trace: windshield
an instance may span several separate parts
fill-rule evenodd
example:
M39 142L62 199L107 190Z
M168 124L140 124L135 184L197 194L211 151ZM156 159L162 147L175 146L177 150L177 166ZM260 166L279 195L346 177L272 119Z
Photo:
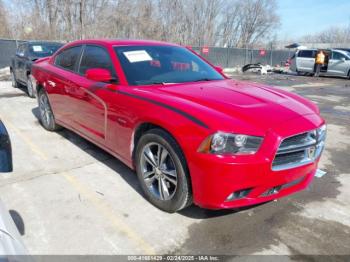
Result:
M29 56L34 57L39 57L37 58L50 56L54 53L63 45L61 44L45 44L39 43L37 44L31 44L29 47Z
M201 81L221 80L225 78L208 64L190 51L185 48L174 46L122 46L114 48L119 59L129 84L132 85L148 85L155 84L178 83Z

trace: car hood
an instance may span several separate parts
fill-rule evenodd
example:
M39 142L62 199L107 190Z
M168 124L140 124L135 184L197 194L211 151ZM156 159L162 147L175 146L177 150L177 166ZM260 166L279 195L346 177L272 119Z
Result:
M216 129L223 124L219 122L229 122L228 125L242 124L249 125L254 130L258 129L265 131L285 121L305 115L317 113L317 107L311 102L295 94L280 89L258 84L248 82L231 80L221 80L177 85L168 85L157 88L157 91L163 94L167 97L171 97L179 102L185 103L184 110L188 113L193 115L204 122Z

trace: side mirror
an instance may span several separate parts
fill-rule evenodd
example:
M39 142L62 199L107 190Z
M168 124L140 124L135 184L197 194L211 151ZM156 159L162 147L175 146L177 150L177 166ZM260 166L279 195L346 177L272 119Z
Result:
M12 152L10 139L6 129L0 120L0 172L12 172L13 168L12 159Z
M92 80L92 81L103 82L109 82L112 80L112 76L109 70L101 68L94 68L86 70L85 75L86 78Z
M346 60L343 56L341 59L342 62L345 62Z
M223 72L223 68L220 66L214 66L215 70L218 72L222 74Z

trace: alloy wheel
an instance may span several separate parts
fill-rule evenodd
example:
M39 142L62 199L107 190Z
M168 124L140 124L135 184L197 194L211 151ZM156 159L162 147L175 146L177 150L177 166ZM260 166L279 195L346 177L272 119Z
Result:
M28 94L30 97L34 97L33 83L32 78L33 77L29 76L27 78L27 88Z
M157 199L164 200L170 200L175 195L177 187L177 173L174 161L172 157L166 148L158 143L152 142L145 145L142 151L141 160L141 168L144 181L148 189Z
M41 119L44 125L45 126L49 126L50 124L52 114L48 100L47 96L44 94L43 93L40 97L39 102L39 108Z

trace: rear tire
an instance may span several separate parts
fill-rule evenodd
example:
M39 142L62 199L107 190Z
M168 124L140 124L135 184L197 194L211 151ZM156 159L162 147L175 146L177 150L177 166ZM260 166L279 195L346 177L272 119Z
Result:
M32 98L35 98L34 84L34 80L32 76L31 75L30 73L28 76L27 74L27 78L26 83L28 96Z
M192 203L192 193L190 180L186 160L179 146L173 137L162 129L152 129L144 134L140 139L136 148L135 163L138 178L143 191L147 199L154 205L160 209L167 212L172 213L182 209L188 206Z
M40 121L44 128L49 131L56 131L60 129L61 128L60 126L56 124L55 120L54 115L49 102L48 97L44 89L40 89L38 96L38 100L40 117Z

